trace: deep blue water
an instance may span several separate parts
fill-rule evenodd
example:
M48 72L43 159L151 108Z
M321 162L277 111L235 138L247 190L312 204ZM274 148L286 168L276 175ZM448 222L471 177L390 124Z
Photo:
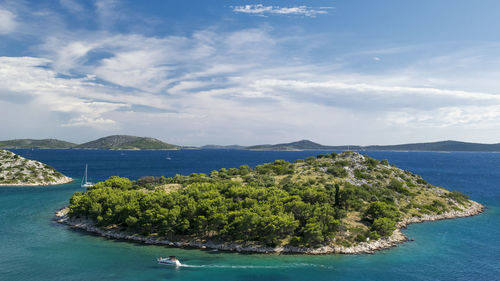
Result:
M421 175L430 183L469 194L471 198L484 204L488 207L485 213L474 217L411 225L404 233L416 240L373 255L328 255L324 256L276 255L251 255L170 248L110 240L67 228L51 221L54 211L65 204L73 192L82 190L79 185L85 163L89 164L89 175L94 182L114 175L125 176L135 179L145 175L166 176L203 172L208 173L213 169L236 167L243 164L255 165L279 159L292 160L318 154L318 151L284 152L268 152L225 150L137 151L53 150L12 150L24 156L47 163L67 175L75 178L75 182L61 186L43 187L0 187L0 280L242 280L278 281L283 280L500 280L500 154L488 153L363 152L377 159L387 159L393 164ZM156 264L156 256L178 255L187 266L177 269Z

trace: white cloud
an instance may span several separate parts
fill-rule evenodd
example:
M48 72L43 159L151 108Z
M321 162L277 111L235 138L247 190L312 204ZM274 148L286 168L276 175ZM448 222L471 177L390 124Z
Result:
M417 131L424 137L448 133L446 140L455 136L489 136L492 141L500 119L500 88L497 83L499 58L494 46L485 59L473 55L484 51L458 52L419 61L408 61L404 64L371 73L354 72L349 66L350 59L342 65L327 59L320 64L311 62L306 54L310 40L301 36L286 38L266 26L225 32L212 27L185 35L150 36L136 33L114 33L109 31L72 33L64 32L41 37L46 43L38 49L38 57L0 57L0 118L8 117L21 125L29 120L43 120L39 127L56 129L61 135L89 133L101 131L155 136L168 140L172 135L178 144L235 143L249 144L279 142L309 137L326 144L404 142ZM364 62L383 54L384 61L414 48L390 48L386 50L360 52L349 56ZM242 8L257 14L290 14L312 16L293 10L263 6L258 9ZM112 12L109 5L99 1L103 14ZM466 133L458 128L483 130L481 134ZM289 56L291 46L298 61ZM473 69L477 75L471 75L467 69Z
M262 4L258 4L254 5L232 6L234 12L250 14L259 15L266 15L270 14L279 15L299 15L309 17L315 17L318 15L324 15L329 13L329 10L333 9L333 7L317 7L319 8L304 6L281 7L277 6L265 6Z
M11 99L15 103L24 103L35 104L39 107L44 108L47 112L51 112L67 114L71 120L60 120L60 125L74 124L83 125L94 127L99 127L104 123L114 123L114 121L103 119L102 116L109 112L120 108L129 107L126 103L92 101L92 96L96 97L108 95L110 94L105 92L111 89L101 89L98 85L88 82L86 78L78 79L69 79L59 78L56 72L45 68L50 62L50 60L30 57L0 57L0 100L7 93L14 93ZM29 114L29 112L19 112L22 114ZM23 97L29 97L28 101Z
M16 29L17 26L16 15L10 11L5 9L0 8L0 35L3 35L8 34L12 32Z

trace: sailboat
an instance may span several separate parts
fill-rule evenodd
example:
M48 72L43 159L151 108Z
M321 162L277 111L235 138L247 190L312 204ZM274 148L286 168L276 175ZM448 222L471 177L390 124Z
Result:
M88 165L86 163L85 171L83 179L82 177L81 187L85 188L92 187L94 184L93 183L88 181L87 176Z

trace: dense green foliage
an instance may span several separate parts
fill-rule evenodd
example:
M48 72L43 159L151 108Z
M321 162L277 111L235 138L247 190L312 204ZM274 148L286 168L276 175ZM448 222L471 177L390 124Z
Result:
M83 192L77 192L70 198L69 215L93 220L100 227L115 227L143 235L157 235L173 240L209 239L213 241L233 241L248 244L273 245L314 246L335 244L346 246L364 241L368 238L375 239L391 235L400 219L405 216L444 212L452 204L466 203L465 196L458 193L436 192L436 187L420 182L421 178L415 175L353 152L346 152L339 155L335 153L306 158L292 163L280 160L252 168L246 165L237 168L223 169L206 174L177 175L170 178L145 177L135 181L118 177L112 177Z
M102 226L117 224L125 226L131 231L143 234L157 233L169 237L197 235L233 240L258 241L268 245L275 245L287 238L293 238L294 244L316 244L333 238L340 224L339 220L342 213L334 208L334 194L326 191L320 192L293 190L289 192L277 187L266 187L255 185L244 186L229 180L216 183L204 182L192 182L188 187L175 192L166 193L159 190L149 193L138 190L141 186L125 178L112 177L104 182L99 183L85 193L75 193L70 200L70 215L88 217ZM326 199L326 202L318 202L319 198Z

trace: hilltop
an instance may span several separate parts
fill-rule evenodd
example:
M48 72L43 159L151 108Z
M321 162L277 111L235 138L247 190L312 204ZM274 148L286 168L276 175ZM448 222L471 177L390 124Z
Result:
M300 141L288 143L283 143L272 145L267 144L265 145L258 145L246 147L245 149L254 150L327 150L332 148L330 146L326 146L313 142L309 140L300 140Z
M43 149L66 149L71 148L76 146L77 144L69 142L56 139L17 139L13 140L0 141L0 148L11 148L15 149L22 148L27 148L32 149L30 148Z
M409 223L474 215L482 211L483 206L469 199L466 195L429 184L419 176L390 165L387 160L378 160L352 152L346 152L339 154L334 153L298 160L293 163L281 160L251 168L245 165L238 168L222 169L206 174L177 175L171 178L145 177L133 182L125 178L112 177L83 192L77 192L71 197L69 208L58 213L58 221L109 237L180 247L182 246L253 252L304 253L312 254L335 253L362 253L390 247L407 239L399 230Z
M0 185L20 185L24 186L43 185L54 185L67 183L72 181L72 179L63 175L50 166L37 161L24 158L7 150L0 150Z
M133 150L150 149L179 149L180 147L170 144L166 143L154 138L142 137L123 135L115 135L111 136L105 137L79 145L73 148L84 149L129 149Z

